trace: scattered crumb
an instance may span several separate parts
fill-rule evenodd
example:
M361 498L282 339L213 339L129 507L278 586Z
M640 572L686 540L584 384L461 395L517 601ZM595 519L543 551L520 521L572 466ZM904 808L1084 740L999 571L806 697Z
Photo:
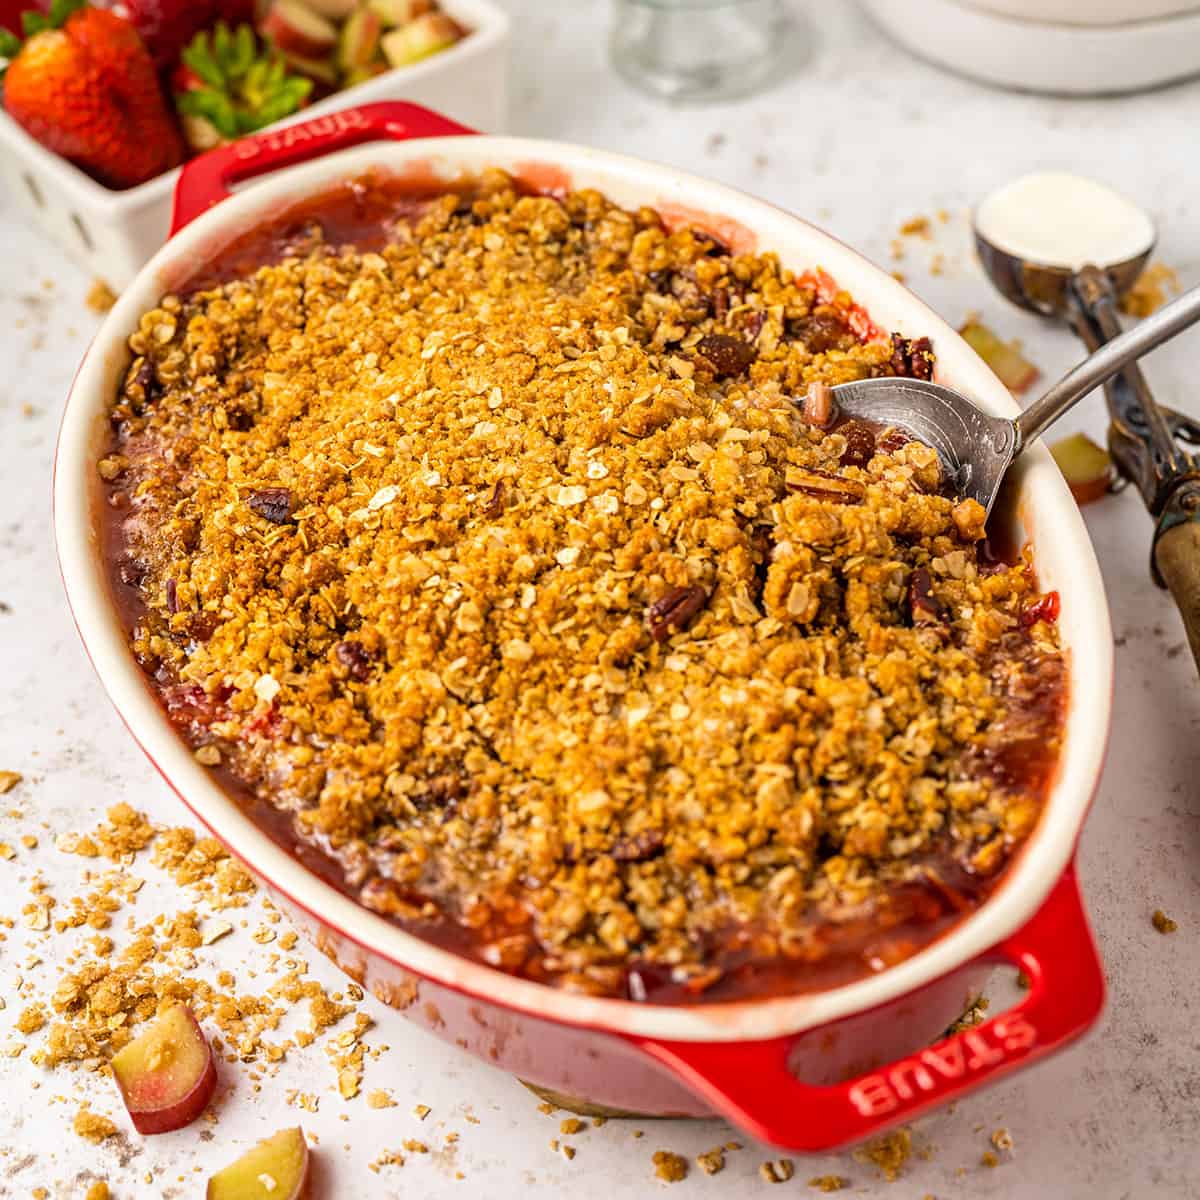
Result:
M999 1164L998 1156L992 1151L986 1151L981 1158L982 1165L989 1168L996 1168Z
M1014 1143L1010 1132L1005 1128L998 1128L992 1134L990 1140L997 1150L1010 1151L1013 1147Z
M1166 915L1164 911L1160 909L1156 909L1152 916L1152 923L1155 929L1161 934L1169 934L1175 932L1178 927L1177 922Z
M1165 303L1168 293L1177 294L1181 287L1177 272L1160 262L1154 262L1146 268L1130 290L1121 298L1120 307L1128 315L1138 318L1144 318L1150 315Z
M569 1145L562 1145L562 1154L569 1160L573 1159L576 1154L575 1148Z
M697 1155L697 1163L706 1174L713 1175L724 1169L725 1165L724 1151L721 1146Z
M12 790L23 780L23 776L19 772L4 770L0 770L0 795L6 794Z
M93 283L86 297L87 307L92 311L99 314L108 313L116 303L117 297L113 291L104 281L97 279Z
M413 1109L414 1113L420 1120L424 1120L432 1110L429 1106L423 1104L419 1104Z
M849 1180L838 1175L830 1174L811 1178L808 1182L808 1186L824 1193L831 1193L841 1190L849 1185Z
M16 1023L17 1031L27 1035L37 1032L45 1026L47 1020L43 1006L39 1004L34 1004L25 1008L20 1014Z
M367 1165L372 1172L378 1173L383 1166L404 1166L406 1159L401 1151L385 1151Z
M396 1106L396 1102L388 1091L383 1089L377 1089L368 1093L366 1097L368 1107L375 1109L383 1109Z
M538 1111L546 1115L552 1115L556 1110L555 1106L547 1102L543 1102L537 1106Z
M910 1130L902 1128L868 1142L863 1148L855 1153L855 1157L861 1161L871 1163L880 1170L887 1180L894 1181L899 1177L905 1164L912 1153L912 1142Z
M976 1026L985 1020L989 1002L987 998L981 995L973 999L964 1013L956 1022L951 1025L944 1036L950 1036Z
M681 1155L661 1150L655 1152L652 1157L655 1168L656 1177L668 1182L677 1182L683 1180L688 1172L688 1164L686 1159Z
M902 236L911 236L930 237L931 223L927 216L915 216L904 222L900 227L899 231Z
M427 1144L415 1139L406 1139L403 1143L403 1148L412 1153L428 1154L429 1150Z
M560 1124L560 1133L567 1135L575 1134L586 1128L585 1123L575 1116L564 1120Z
M112 1120L100 1114L95 1113L84 1106L79 1109L74 1120L73 1125L74 1132L80 1137L97 1144L117 1134L119 1129Z
M765 1182L775 1184L790 1181L794 1175L794 1165L792 1159L783 1158L773 1161L769 1160L761 1164L758 1172Z
M95 1181L90 1186L85 1196L85 1200L110 1200L110 1192L107 1183L103 1181Z

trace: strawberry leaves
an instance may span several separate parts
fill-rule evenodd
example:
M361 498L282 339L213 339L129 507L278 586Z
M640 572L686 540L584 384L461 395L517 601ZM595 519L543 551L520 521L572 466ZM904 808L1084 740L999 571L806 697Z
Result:
M25 11L22 15L22 27L27 38L41 32L61 28L72 14L81 9L87 7L87 0L53 0L48 14L35 10Z
M231 140L263 128L301 108L312 87L312 80L289 74L283 60L271 52L262 53L252 28L245 24L232 31L222 22L210 33L200 32L182 53L181 62L191 74L182 88L177 83L175 101L179 114L207 120L223 140Z

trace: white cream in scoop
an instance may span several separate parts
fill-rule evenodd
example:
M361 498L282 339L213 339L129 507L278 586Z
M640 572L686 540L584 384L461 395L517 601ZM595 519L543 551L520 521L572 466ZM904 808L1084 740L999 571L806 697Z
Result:
M976 229L993 246L1032 263L1076 270L1086 265L1110 266L1146 253L1155 241L1155 225L1138 205L1106 185L1064 172L1040 172L1021 177L985 198L975 214Z

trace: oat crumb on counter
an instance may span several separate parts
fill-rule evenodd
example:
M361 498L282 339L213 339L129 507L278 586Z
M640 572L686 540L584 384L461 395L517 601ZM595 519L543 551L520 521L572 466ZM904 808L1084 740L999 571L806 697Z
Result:
M97 279L92 283L85 300L87 307L92 311L98 314L108 313L114 306L118 298L115 292L104 281Z
M999 1150L1006 1151L1011 1151L1014 1145L1014 1141L1010 1131L1006 1128L997 1128L992 1134L990 1139L994 1147Z
M832 1193L849 1186L850 1181L846 1178L836 1174L829 1174L809 1179L808 1186L824 1193Z
M1161 934L1169 934L1175 932L1178 928L1177 922L1172 919L1162 909L1156 909L1152 916L1152 923L1155 929Z
M916 236L928 238L931 233L932 224L929 218L923 215L919 215L906 220L900 227L899 233L904 236Z
M656 1177L667 1182L675 1182L682 1181L688 1174L688 1161L681 1155L660 1149L654 1153L652 1157Z
M717 1174L726 1167L724 1148L716 1147L708 1151L702 1153L697 1156L697 1163L706 1174L710 1175Z
M853 1155L856 1159L876 1166L888 1181L896 1181L913 1152L911 1131L906 1128L900 1128L870 1141Z
M777 1160L769 1160L759 1165L759 1174L765 1182L773 1184L788 1182L794 1177L794 1162L788 1158L781 1158Z
M562 1120L560 1124L560 1133L567 1135L575 1134L586 1128L585 1123L577 1117L573 1117Z
M6 794L14 789L23 779L23 775L18 772L7 770L0 770L0 795Z
M92 1112L88 1107L84 1106L79 1109L74 1119L73 1126L74 1131L78 1136L94 1143L99 1143L118 1134L118 1126L108 1117Z
M385 1089L378 1089L367 1093L366 1099L368 1107L375 1109L384 1109L396 1106L396 1102L390 1093Z
M96 1180L90 1185L85 1196L85 1200L110 1200L110 1191L106 1182L101 1180Z
M1000 1161L995 1152L990 1150L984 1152L981 1157L981 1165L990 1168L994 1168L998 1167Z
M432 1110L431 1107L424 1104L418 1104L413 1110L418 1119L423 1120L429 1115Z

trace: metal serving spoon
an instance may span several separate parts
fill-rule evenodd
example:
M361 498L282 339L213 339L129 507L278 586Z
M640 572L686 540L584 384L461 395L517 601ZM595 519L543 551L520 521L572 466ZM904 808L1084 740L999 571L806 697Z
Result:
M994 417L982 411L969 398L944 385L908 378L878 378L838 385L831 391L841 413L879 423L894 424L937 451L945 474L957 495L976 499L990 514L1007 471L1017 456L1035 439L1090 392L1142 356L1200 320L1200 286L1185 293L1130 330L1108 341L1061 379L1016 419Z

